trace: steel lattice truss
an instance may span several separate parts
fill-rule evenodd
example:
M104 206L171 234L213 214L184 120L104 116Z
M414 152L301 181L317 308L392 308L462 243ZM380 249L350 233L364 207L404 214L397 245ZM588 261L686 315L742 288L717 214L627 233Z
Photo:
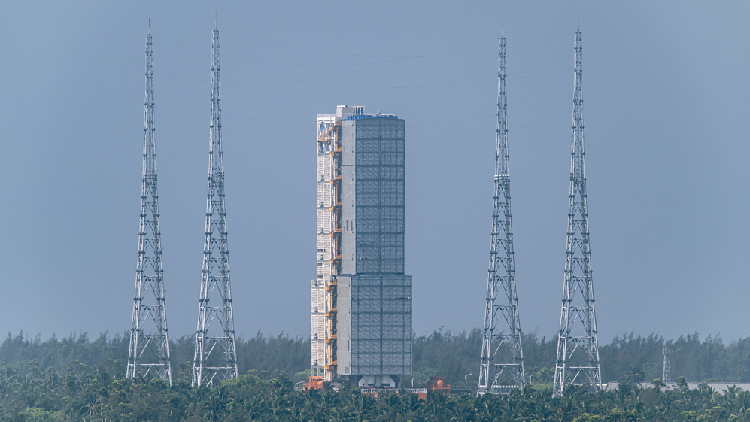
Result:
M663 347L663 368L662 383L671 383L671 370L670 355L670 351L667 347Z
M585 167L582 80L582 61L581 31L575 31L575 61L574 94L572 121L572 134L573 134L569 196L569 208L566 245L566 260L555 373L553 395L560 396L569 384L582 384L597 390L601 385L601 374L598 348L596 319L594 306L595 302L591 269Z
M212 384L214 380L219 381L237 377L237 366L228 256L223 163L221 132L219 81L220 70L219 57L219 32L217 28L213 31L212 48L212 92L209 163L208 174L208 191L205 227L204 257L202 268L202 280L199 303L199 310L193 366L193 386Z
M139 372L146 377L153 376L172 382L167 323L165 308L165 294L163 282L162 249L160 237L157 177L155 166L155 140L153 78L153 59L152 38L149 31L146 41L146 82L144 124L144 142L141 205L136 276L134 301L126 378L132 378Z
M484 324L484 330L478 388L478 394L493 393L506 393L515 388L522 388L525 380L522 347L522 335L518 309L518 299L516 290L510 189L506 89L506 41L502 36L499 47L498 95L497 104L496 151L496 166L494 179L493 216L490 256Z

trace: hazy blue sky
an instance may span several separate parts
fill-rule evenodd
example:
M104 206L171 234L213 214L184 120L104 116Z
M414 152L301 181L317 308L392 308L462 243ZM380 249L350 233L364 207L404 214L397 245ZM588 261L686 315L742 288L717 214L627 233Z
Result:
M309 280L315 276L315 114L333 112L337 104L365 105L369 112L394 113L407 121L407 174L406 269L413 277L413 323L418 335L437 329L470 329L482 325L491 222L496 87L497 41L502 29L507 38L509 133L518 290L522 329L551 337L558 327L564 262L573 79L573 34L579 21L582 30L587 166L592 254L600 341L610 341L616 334L657 332L669 337L694 332L719 334L726 340L750 336L750 222L750 147L750 2L661 1L296 2L100 2L5 2L0 19L0 96L0 179L2 235L0 331L66 335L75 331L122 333L130 327L137 240L143 135L144 43L150 17L154 46L157 153L168 321L173 337L192 333L196 323L203 241L210 106L210 42L216 11L221 32L223 130L230 257L236 328L244 337L260 332L309 336Z

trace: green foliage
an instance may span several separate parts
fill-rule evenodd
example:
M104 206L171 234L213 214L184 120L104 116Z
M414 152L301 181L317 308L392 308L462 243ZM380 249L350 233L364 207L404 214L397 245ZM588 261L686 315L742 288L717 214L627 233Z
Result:
M741 382L750 381L745 369L750 367L750 337L724 345L718 337L709 336L702 342L697 333L666 341L659 335L637 336L631 333L616 337L610 344L599 346L602 365L602 378L605 382L619 380L638 382L661 377L662 348L666 345L671 351L673 380L681 375L692 382L729 381ZM0 346L0 363L7 375L16 370L21 377L29 371L40 371L52 368L60 372L72 364L89 366L110 365L112 374L124 371L128 350L128 335L109 336L105 333L91 340L86 333L72 335L60 339L54 336L43 342L39 335L31 339L22 332L15 336L9 334ZM413 343L413 377L415 386L421 386L432 376L440 376L453 386L475 388L482 337L481 330L454 333L440 329L429 335L415 336ZM240 374L252 369L263 371L283 371L291 375L295 383L306 379L309 373L310 339L292 338L287 335L267 336L258 333L255 337L237 339L237 354ZM552 384L556 355L556 339L539 338L535 333L524 334L523 341L526 374L533 384ZM171 342L174 378L190 379L194 345L193 336L185 336ZM404 386L411 386L411 377L405 377Z
M210 388L192 389L190 383L193 337L178 338L172 345L174 383L172 387L158 379L123 380L128 345L127 336L102 334L94 340L83 334L43 341L38 337L29 338L22 333L16 336L9 335L0 346L0 420L19 421L109 420L116 421L233 421L248 420L313 421L444 421L457 420L476 421L507 420L530 421L558 420L565 421L750 421L750 393L732 387L722 396L704 384L698 390L688 390L686 381L740 380L750 363L750 339L739 340L728 345L711 336L701 341L696 333L666 343L672 351L672 370L680 388L666 392L660 391L661 350L665 340L655 335L645 337L625 335L601 347L603 379L621 379L620 389L613 392L593 394L582 388L570 387L563 398L551 398L551 386L556 342L527 333L523 339L527 373L534 382L523 391L516 391L507 397L431 394L425 402L408 393L386 395L377 399L361 395L358 389L345 386L338 392L327 390L306 392L295 390L293 385L309 376L309 340L282 335L267 337L259 334L249 339L238 339L237 348L241 377ZM475 389L481 337L480 329L456 334L439 330L431 335L415 337L413 369L415 386L421 386L430 376L439 375L455 387L463 388L469 373L468 386ZM638 388L636 383L653 378L653 387ZM410 386L411 380L407 376L403 386Z
M109 376L107 364L94 367L78 364L59 372L54 370L32 371L26 376L0 374L0 420L19 421L83 421L96 420L119 421L244 421L252 420L275 421L541 421L550 420L587 422L602 421L750 421L750 393L734 388L722 396L706 388L687 391L674 390L663 392L656 389L629 390L623 400L616 392L592 393L583 388L570 387L563 398L551 398L551 389L528 389L514 392L508 396L450 396L440 393L431 393L425 402L406 392L386 394L378 398L362 395L359 390L345 386L338 392L327 390L300 391L294 389L292 381L285 373L251 370L247 374L213 387L193 389L185 381L178 381L172 388L158 378L146 381L142 378L130 380Z
M127 333L108 337L106 333L102 334L95 340L90 340L87 333L74 334L60 340L54 335L48 340L42 341L39 335L32 339L21 333L15 337L9 334L0 346L0 365L4 365L9 371L21 371L19 375L25 375L27 371L36 367L47 368L51 367L59 371L65 368L73 361L84 365L95 366L108 363L124 372L128 356L129 337ZM293 338L283 334L268 337L259 333L248 339L238 338L236 346L239 372L243 373L251 369L272 371L277 370L293 374L309 369L310 344L309 339ZM184 377L190 380L194 353L194 336L185 336L171 342L170 350L175 378ZM308 379L303 374L300 379Z

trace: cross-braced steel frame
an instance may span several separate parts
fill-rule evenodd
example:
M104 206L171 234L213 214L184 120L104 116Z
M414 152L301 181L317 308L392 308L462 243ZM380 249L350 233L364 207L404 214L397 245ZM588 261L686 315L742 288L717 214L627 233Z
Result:
M155 149L154 102L153 83L153 57L152 38L149 30L146 40L144 135L142 186L137 265L135 283L135 291L129 347L129 354L126 377L131 379L139 372L144 376L156 376L172 384L172 379L167 322L165 308L165 293L163 281L162 250L160 235L157 178L155 163L156 154Z
M671 383L671 371L670 354L670 350L665 346L662 351L663 351L663 368L662 383Z
M219 32L216 28L213 32L212 45L211 109L209 162L208 171L208 192L205 225L205 238L198 320L195 342L195 352L193 364L193 386L210 385L215 380L219 381L236 377L238 373L235 344L235 332L233 319L228 256L221 129L219 81L220 70L219 57ZM221 297L216 298L215 292Z
M478 394L492 393L497 394L507 393L516 388L523 388L525 380L522 344L522 335L518 307L518 298L516 290L514 252L513 244L509 165L506 88L506 40L502 36L499 43L499 58L496 137L496 164L494 180L493 215L483 337L478 387Z
M566 260L560 321L558 336L557 355L553 392L553 396L561 396L569 384L582 384L594 389L601 389L601 375L594 302L595 304L591 264L585 167L582 85L582 57L581 32L576 30L575 41L574 94L572 120L572 142L568 221L566 243Z

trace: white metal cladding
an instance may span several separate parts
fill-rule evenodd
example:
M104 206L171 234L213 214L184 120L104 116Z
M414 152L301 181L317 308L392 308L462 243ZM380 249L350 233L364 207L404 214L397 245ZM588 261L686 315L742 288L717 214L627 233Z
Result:
M324 287L322 283L318 283L317 280L311 280L311 367L323 366L324 360L324 314L325 304Z
M332 274L330 261L333 257L331 247L331 239L330 234L333 230L332 223L332 212L330 208L333 204L333 195L331 181L333 159L329 154L328 149L318 150L317 165L317 243L317 280L321 282ZM327 143L319 143L319 147L327 147Z
M411 337L411 276L400 274L387 275L379 274L364 274L351 277L351 375L407 375L411 373L412 348Z
M325 344L326 323L325 319L326 307L326 296L325 285L330 282L333 272L331 260L333 257L331 232L333 231L333 221L331 207L333 203L333 187L331 183L334 161L330 154L330 142L317 142L317 199L317 237L316 244L317 248L316 257L317 264L316 279L311 282L311 375L322 375L324 366L326 365ZM320 128L327 130L333 122L332 117L328 115L318 118L318 136L325 136Z

